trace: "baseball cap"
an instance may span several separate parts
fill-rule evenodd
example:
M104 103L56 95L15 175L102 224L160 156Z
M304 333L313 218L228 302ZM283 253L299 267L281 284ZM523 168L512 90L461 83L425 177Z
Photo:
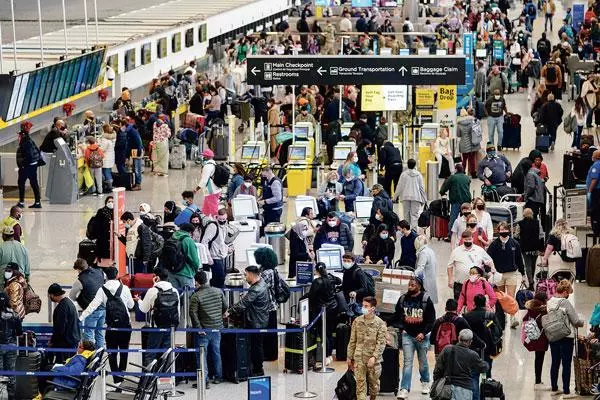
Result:
M65 292L58 283L54 283L50 285L48 289L48 294L56 296L60 296L65 294Z

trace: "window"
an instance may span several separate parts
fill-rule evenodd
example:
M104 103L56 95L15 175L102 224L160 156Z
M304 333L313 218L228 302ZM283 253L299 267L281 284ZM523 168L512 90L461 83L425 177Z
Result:
M167 55L167 38L162 38L157 41L157 57L160 59L165 58Z
M181 49L181 33L175 33L172 37L172 53L176 53L180 51Z
M198 30L198 34L199 42L202 43L206 42L208 38L207 37L207 25L205 24L203 24L199 26Z
M136 65L136 49L134 48L125 52L125 72L131 71L131 70L135 69Z
M191 29L186 30L185 35L185 47L188 48L193 46L194 45L194 41L193 28L189 28Z
M108 65L116 72L114 73L118 73L118 54L114 54L107 58L107 65Z
M142 44L141 53L141 65L145 65L150 64L152 60L151 49L151 43L147 43L143 45Z

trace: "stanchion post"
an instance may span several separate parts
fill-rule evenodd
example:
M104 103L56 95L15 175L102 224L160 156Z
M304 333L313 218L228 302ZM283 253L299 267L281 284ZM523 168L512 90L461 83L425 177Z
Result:
M101 370L101 397L102 399L106 399L106 367L103 367Z
M327 323L326 310L327 312L326 306L322 306L322 316L321 314L322 328L321 340L322 350L322 367L318 370L314 372L321 373L333 373L335 370L326 366L326 362L327 332Z
M189 288L188 286L184 286L183 291L183 311L184 315L183 322L184 328L188 328L189 326L189 303L188 292Z
M174 375L176 373L175 362L176 357L175 350L176 337L175 332L176 327L171 327L171 333L170 331L171 341L171 364L170 373ZM175 377L171 375L170 382L171 390L164 394L165 398L170 397L180 397L184 396L184 393L175 389Z
M205 381L204 380L203 370L199 369L197 371L197 396L197 400L203 400L204 398L203 390L201 382Z
M299 398L313 398L317 396L317 394L308 390L308 351L307 346L308 348L307 335L307 330L306 326L302 328L303 330L303 372L304 388L303 392L294 393L294 397Z
M53 311L52 302L50 298L50 295L47 295L48 305L48 322L51 323L53 322Z
M198 381L197 384L198 387L201 388L201 393L202 399L205 399L206 395L206 378L205 378L208 372L204 370L205 366L205 362L206 356L205 351L206 351L205 347L201 346L199 347L200 357L200 362L201 380Z

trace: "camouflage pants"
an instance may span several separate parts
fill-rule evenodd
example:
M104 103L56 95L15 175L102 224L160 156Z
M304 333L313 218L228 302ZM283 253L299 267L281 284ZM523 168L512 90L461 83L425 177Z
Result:
M336 55L337 53L335 47L335 42L326 41L324 45L321 50L321 54L324 55Z
M376 363L372 368L367 368L367 359L363 362L356 361L354 372L356 381L356 389L357 400L366 400L367 396L367 385L368 383L370 397L374 398L379 392L380 385L379 380L382 368L380 363Z

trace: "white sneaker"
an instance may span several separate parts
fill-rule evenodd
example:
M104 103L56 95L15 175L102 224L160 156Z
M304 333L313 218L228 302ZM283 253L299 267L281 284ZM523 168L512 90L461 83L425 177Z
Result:
M398 399L407 399L409 394L408 390L404 389L401 389L397 396Z
M428 382L421 382L422 386L421 393L425 395L430 393L430 383Z
M562 399L574 399L580 397L575 393L571 393L569 394L564 394L562 397Z
M551 389L543 383L539 383L534 385L534 391L548 391Z
M326 357L326 361L325 365L328 366L333 362L333 358L330 356L328 357Z
M555 390L557 391L552 391L551 394L551 396L559 396L563 394L562 390Z

